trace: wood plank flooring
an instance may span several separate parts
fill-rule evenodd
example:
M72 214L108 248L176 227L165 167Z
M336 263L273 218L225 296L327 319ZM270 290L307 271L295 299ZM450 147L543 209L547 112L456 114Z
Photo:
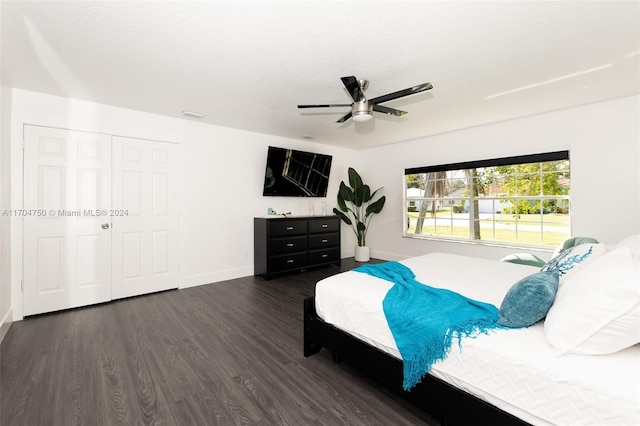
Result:
M346 364L334 364L327 350L306 359L302 353L302 303L304 298L313 294L314 284L320 279L358 265L351 259L344 259L341 267L327 267L267 280L253 276L191 288L126 299L105 304L28 318L12 325L0 346L0 425L30 425L270 425L438 425L432 417L383 388Z

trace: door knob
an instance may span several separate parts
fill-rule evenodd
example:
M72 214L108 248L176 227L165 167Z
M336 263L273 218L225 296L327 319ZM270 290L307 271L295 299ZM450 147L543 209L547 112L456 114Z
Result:
M107 229L110 227L109 223L105 223L101 225L102 229L106 230Z

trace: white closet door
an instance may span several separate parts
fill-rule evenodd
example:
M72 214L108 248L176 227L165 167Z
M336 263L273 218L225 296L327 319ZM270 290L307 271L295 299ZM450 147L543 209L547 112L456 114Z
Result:
M112 140L113 152L113 208L116 215L112 218L113 256L112 299L115 299L175 288L178 288L178 231L179 227L177 190L178 176L178 148L176 144L113 136Z
M111 208L111 141L109 136L97 134L26 125L24 131L24 211L11 212L24 217L24 264L23 279L25 315L29 315L103 302L111 299L111 237L109 217L103 214Z

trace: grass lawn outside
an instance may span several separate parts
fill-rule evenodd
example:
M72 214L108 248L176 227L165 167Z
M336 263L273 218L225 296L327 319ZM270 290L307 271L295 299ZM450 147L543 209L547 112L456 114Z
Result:
M496 213L490 214L480 214L480 234L482 240L533 245L555 246L570 237L570 219L568 214L523 214L519 215ZM468 213L452 213L450 207L438 211L433 217L429 212L425 218L421 235L444 236L466 238L470 236ZM409 221L408 234L415 234L415 229L418 216L418 212L408 212Z

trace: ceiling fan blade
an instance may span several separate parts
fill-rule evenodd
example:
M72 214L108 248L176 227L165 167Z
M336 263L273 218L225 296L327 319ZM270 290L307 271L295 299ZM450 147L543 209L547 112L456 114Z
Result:
M351 107L351 104L319 104L317 105L298 105L298 108L316 108L335 107Z
M383 106L381 105L374 104L373 107L373 111L384 113L389 115L400 116L401 116L408 113L405 111L400 110Z
M350 112L348 113L339 119L336 123L342 123L346 121L352 117L352 112Z
M353 76L349 76L345 77L340 77L343 83L350 95L354 101L358 102L364 99L364 94L361 89L360 85L357 79Z
M417 93L428 90L434 88L430 83L426 83L409 88L377 97L369 100L369 103L377 104Z

